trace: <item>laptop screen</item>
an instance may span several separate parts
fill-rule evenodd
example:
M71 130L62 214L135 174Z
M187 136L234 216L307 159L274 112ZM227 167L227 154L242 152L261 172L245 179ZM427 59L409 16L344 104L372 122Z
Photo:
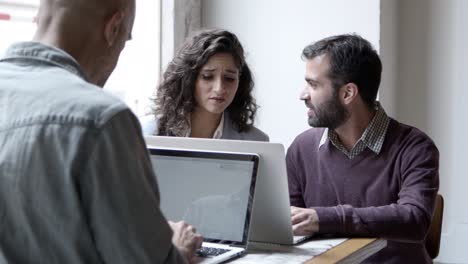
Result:
M258 163L258 156L254 154L238 153L212 152L203 151L150 148L151 159L159 187L161 200L161 209L168 220L175 221L183 220L196 227L197 231L208 241L226 241L227 243L246 242L250 220L250 215Z

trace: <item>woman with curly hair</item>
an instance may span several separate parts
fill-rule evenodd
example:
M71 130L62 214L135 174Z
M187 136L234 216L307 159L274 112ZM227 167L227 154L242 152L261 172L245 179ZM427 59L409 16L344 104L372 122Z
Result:
M154 111L150 119L142 119L143 134L170 136L266 141L270 139L264 132L253 126L257 107L252 92L254 85L251 72L245 60L243 48L236 36L232 33L225 30L205 30L197 33L185 41L178 53L169 64L154 99Z

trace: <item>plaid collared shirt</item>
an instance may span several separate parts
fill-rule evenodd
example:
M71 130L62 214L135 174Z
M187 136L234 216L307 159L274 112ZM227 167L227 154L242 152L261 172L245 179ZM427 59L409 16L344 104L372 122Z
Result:
M368 126L365 130L360 138L350 151L349 151L344 147L335 131L331 130L327 128L324 132L320 141L319 148L329 139L333 145L341 151L350 159L354 158L362 152L366 147L373 151L374 153L379 154L383 144L387 130L390 120L380 103L377 102L375 103L376 113L374 117Z

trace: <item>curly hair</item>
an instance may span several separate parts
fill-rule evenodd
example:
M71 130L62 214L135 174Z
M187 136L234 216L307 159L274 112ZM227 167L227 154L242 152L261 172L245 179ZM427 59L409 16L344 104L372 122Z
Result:
M258 107L252 95L254 84L251 72L245 60L243 48L238 39L233 33L225 30L213 29L215 30L204 30L198 32L186 40L163 74L163 79L156 92L156 96L152 100L154 104L153 113L156 117L158 121L158 128L157 135L176 136L184 136L190 125L190 114L194 109L197 103L194 96L195 84L200 70L213 55L220 53L228 53L232 55L236 64L239 69L239 85L233 101L226 109L233 123L233 127L240 132L248 131L253 124L256 112Z

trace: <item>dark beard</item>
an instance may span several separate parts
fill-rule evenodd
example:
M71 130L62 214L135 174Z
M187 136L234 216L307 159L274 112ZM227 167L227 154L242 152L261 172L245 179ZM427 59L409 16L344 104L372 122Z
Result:
M338 97L338 93L334 93L332 97L327 101L323 103L317 107L313 106L312 110L315 112L315 117L310 117L308 120L309 125L313 127L325 127L333 130L334 129L341 125L347 120L349 116L349 112L345 108L340 102Z

